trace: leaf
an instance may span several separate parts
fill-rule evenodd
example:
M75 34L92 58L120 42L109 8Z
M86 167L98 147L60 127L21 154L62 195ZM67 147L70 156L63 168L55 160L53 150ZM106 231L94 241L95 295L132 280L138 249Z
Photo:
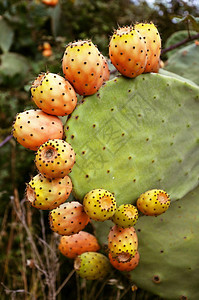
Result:
M7 53L0 55L0 62L1 60L0 67L0 75L6 76L9 77L14 77L15 75L19 75L24 78L27 74L30 68L28 60L23 56L19 54L10 52L8 53Z
M14 32L13 30L3 18L0 18L0 47L3 52L8 52L12 44L14 36Z
M183 23L181 22L185 23L189 22L192 26L192 28L198 32L199 32L199 17L195 17L189 14L187 16L183 17L174 17L173 20L175 23Z
M193 17L193 20L192 18L191 22L193 29L197 31L198 33L199 31L199 17L195 17L197 18Z
M51 28L53 36L56 37L57 35L60 23L61 15L61 9L60 4L57 4L55 7L51 8L50 9L51 24Z

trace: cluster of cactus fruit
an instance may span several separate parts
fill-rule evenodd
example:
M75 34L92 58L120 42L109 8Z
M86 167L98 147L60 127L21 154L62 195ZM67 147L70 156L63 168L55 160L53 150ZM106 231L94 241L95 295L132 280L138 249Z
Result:
M64 77L49 72L38 75L31 87L32 100L38 107L18 114L13 125L13 135L21 145L36 152L35 161L38 173L27 185L26 195L32 206L39 209L49 210L49 223L52 230L60 235L59 251L65 256L74 260L74 268L81 277L91 280L105 278L111 271L111 266L118 270L128 272L138 270L139 258L143 255L138 248L138 234L136 224L144 215L157 217L168 210L171 201L182 197L197 185L199 169L194 165L198 158L198 149L195 134L198 127L197 104L199 97L198 88L184 79L159 70L160 64L161 38L158 31L153 23L141 23L116 29L110 39L109 54L111 62L121 75L109 80L110 73L107 61L91 40L78 41L68 44L63 55L62 66ZM107 253L99 252L103 233L99 230L107 221L112 223L106 236ZM87 231L87 225L90 221L96 227L99 239ZM70 115L64 127L59 117ZM184 144L184 125L189 145ZM72 192L76 201L66 201ZM78 103L77 94L84 99ZM184 98L180 97L182 89ZM191 159L185 159L191 155ZM187 170L184 175L183 170Z
M73 112L77 104L77 94L85 96L95 94L109 78L110 74L107 61L91 40L72 42L67 46L63 56L62 67L65 78L59 75L48 72L39 75L34 81L31 87L31 96L38 109L33 109L17 114L13 127L13 135L20 144L29 149L36 151L35 162L38 172L27 185L26 196L33 207L44 210L50 210L49 221L51 229L61 235L59 249L65 256L75 259L75 269L81 276L91 280L103 277L110 271L110 262L117 269L124 271L133 270L139 262L138 239L134 226L138 219L138 211L135 205L129 204L117 205L114 194L103 188L93 189L84 196L83 203L78 201L66 202L72 190L72 182L69 176L75 162L75 153L71 145L63 139L63 127L59 116L68 116ZM160 35L153 23L147 24L142 23L117 29L110 40L109 53L111 61L118 71L125 76L132 78L137 76L144 72L157 72L159 68L159 61L161 45ZM137 202L139 210L144 214L157 215L163 212L168 208L170 201L169 196L163 191L153 190L141 195ZM105 221L110 219L115 223L108 236L108 258L100 253L96 253L100 248L97 239L91 234L83 230L90 220Z

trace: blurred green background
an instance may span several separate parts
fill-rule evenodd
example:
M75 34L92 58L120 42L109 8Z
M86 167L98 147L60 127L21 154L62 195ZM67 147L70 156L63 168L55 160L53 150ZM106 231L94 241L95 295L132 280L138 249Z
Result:
M52 234L48 228L48 217L47 212L41 213L29 206L24 200L24 193L27 183L36 172L33 152L25 149L17 143L11 136L12 124L17 113L29 108L35 107L30 98L30 85L39 73L48 71L62 75L61 62L65 47L69 42L80 39L92 39L104 56L108 56L108 49L109 39L114 29L120 26L133 24L137 22L148 22L153 21L157 26L161 36L163 50L168 38L175 32L181 30L187 30L187 22L176 23L173 18L177 16L183 17L189 14L197 17L199 13L199 1L156 1L152 3L144 1L115 0L60 0L56 6L52 7L46 5L39 0L0 0L0 146L0 246L1 250L0 259L0 299L46 299L52 299L49 292L50 283L58 288L73 268L73 262L61 256L57 252L58 237ZM146 292L138 290L134 292L127 277L115 272L105 286L102 282L89 283L81 280L71 272L71 278L57 295L57 299L85 299L160 299L154 295L150 295ZM37 248L43 261L47 274L34 265L35 256L34 244ZM46 55L43 51L47 44L52 53ZM92 298L96 291L101 291L97 297ZM166 54L161 57L164 62L167 58ZM51 251L46 244L44 247L44 241L51 246ZM23 220L27 226L29 231L25 230ZM50 257L51 267L46 256ZM47 276L54 273L54 278ZM53 279L51 283L46 281ZM34 242L30 241L32 236ZM92 227L87 229L92 231Z

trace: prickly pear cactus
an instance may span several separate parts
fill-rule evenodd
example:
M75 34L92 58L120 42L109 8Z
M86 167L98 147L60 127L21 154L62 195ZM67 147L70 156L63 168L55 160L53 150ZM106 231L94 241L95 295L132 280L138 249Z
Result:
M173 72L190 80L191 80L197 84L199 84L199 78L198 74L199 66L199 42L195 41L197 42L193 42L189 45L184 47L177 51L172 55L169 58L165 65L165 70L172 72Z
M107 82L95 95L87 97L73 112L65 127L66 139L72 146L76 154L76 163L71 174L74 194L81 201L86 193L93 189L104 188L114 193L118 205L130 203L135 203L140 194L149 189L156 188L165 190L170 196L172 201L181 198L198 184L199 164L199 120L198 116L199 104L199 87L179 77L176 78L169 76L167 71L167 76L153 73L141 75L133 79L128 79L121 76Z

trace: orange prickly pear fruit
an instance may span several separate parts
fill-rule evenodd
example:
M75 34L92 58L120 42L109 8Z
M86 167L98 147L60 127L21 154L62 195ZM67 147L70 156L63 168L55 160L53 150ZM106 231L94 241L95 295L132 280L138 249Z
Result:
M97 92L103 83L103 60L99 51L95 45L89 40L85 40L83 41L79 41L68 44L65 51L62 62L62 66L65 77L73 86L76 92L80 95L91 95Z
M147 63L145 69L144 68L144 73L150 72L154 72L157 73L159 69L160 65L161 44L161 40L160 35L156 26L152 23L139 23L134 25L134 28L141 34L144 39L146 43L147 51Z
M84 212L83 205L76 201L74 201L70 202L64 203L59 206L51 211L49 215L50 228L54 231L61 235L69 235L77 233L85 228L85 227L88 223L90 219L86 213Z
M113 258L110 252L109 253L108 255L110 262L114 268L115 268L120 271L124 271L128 272L131 271L136 268L139 263L139 257L140 259L139 253L140 252L136 251L132 258L128 261L118 261L117 258Z
M123 75L127 77L133 78L143 73L147 62L147 50L145 41L138 31L132 28L132 26L127 26L122 28L115 30L110 40L109 47L109 56L112 63L119 72Z
M46 4L45 5L54 7L55 6L58 4L59 0L42 0L42 3Z
M51 49L45 49L42 51L42 55L45 57L49 57L52 56L53 53Z
M46 113L39 109L31 109L17 114L15 120L13 124L13 128L12 133L16 140L23 146L31 150L37 151L40 146L44 143L51 138L56 139L62 139L63 135L63 125L61 121L57 116L53 116Z
M99 250L101 248L100 247L97 240L95 236L85 231L79 231L78 233L67 236L63 236L60 238L60 242L58 247L61 253L67 257L73 259L77 257L79 255L85 252L89 252L91 251L95 252Z
M51 48L51 46L49 42L44 42L42 46L43 50L50 50Z

